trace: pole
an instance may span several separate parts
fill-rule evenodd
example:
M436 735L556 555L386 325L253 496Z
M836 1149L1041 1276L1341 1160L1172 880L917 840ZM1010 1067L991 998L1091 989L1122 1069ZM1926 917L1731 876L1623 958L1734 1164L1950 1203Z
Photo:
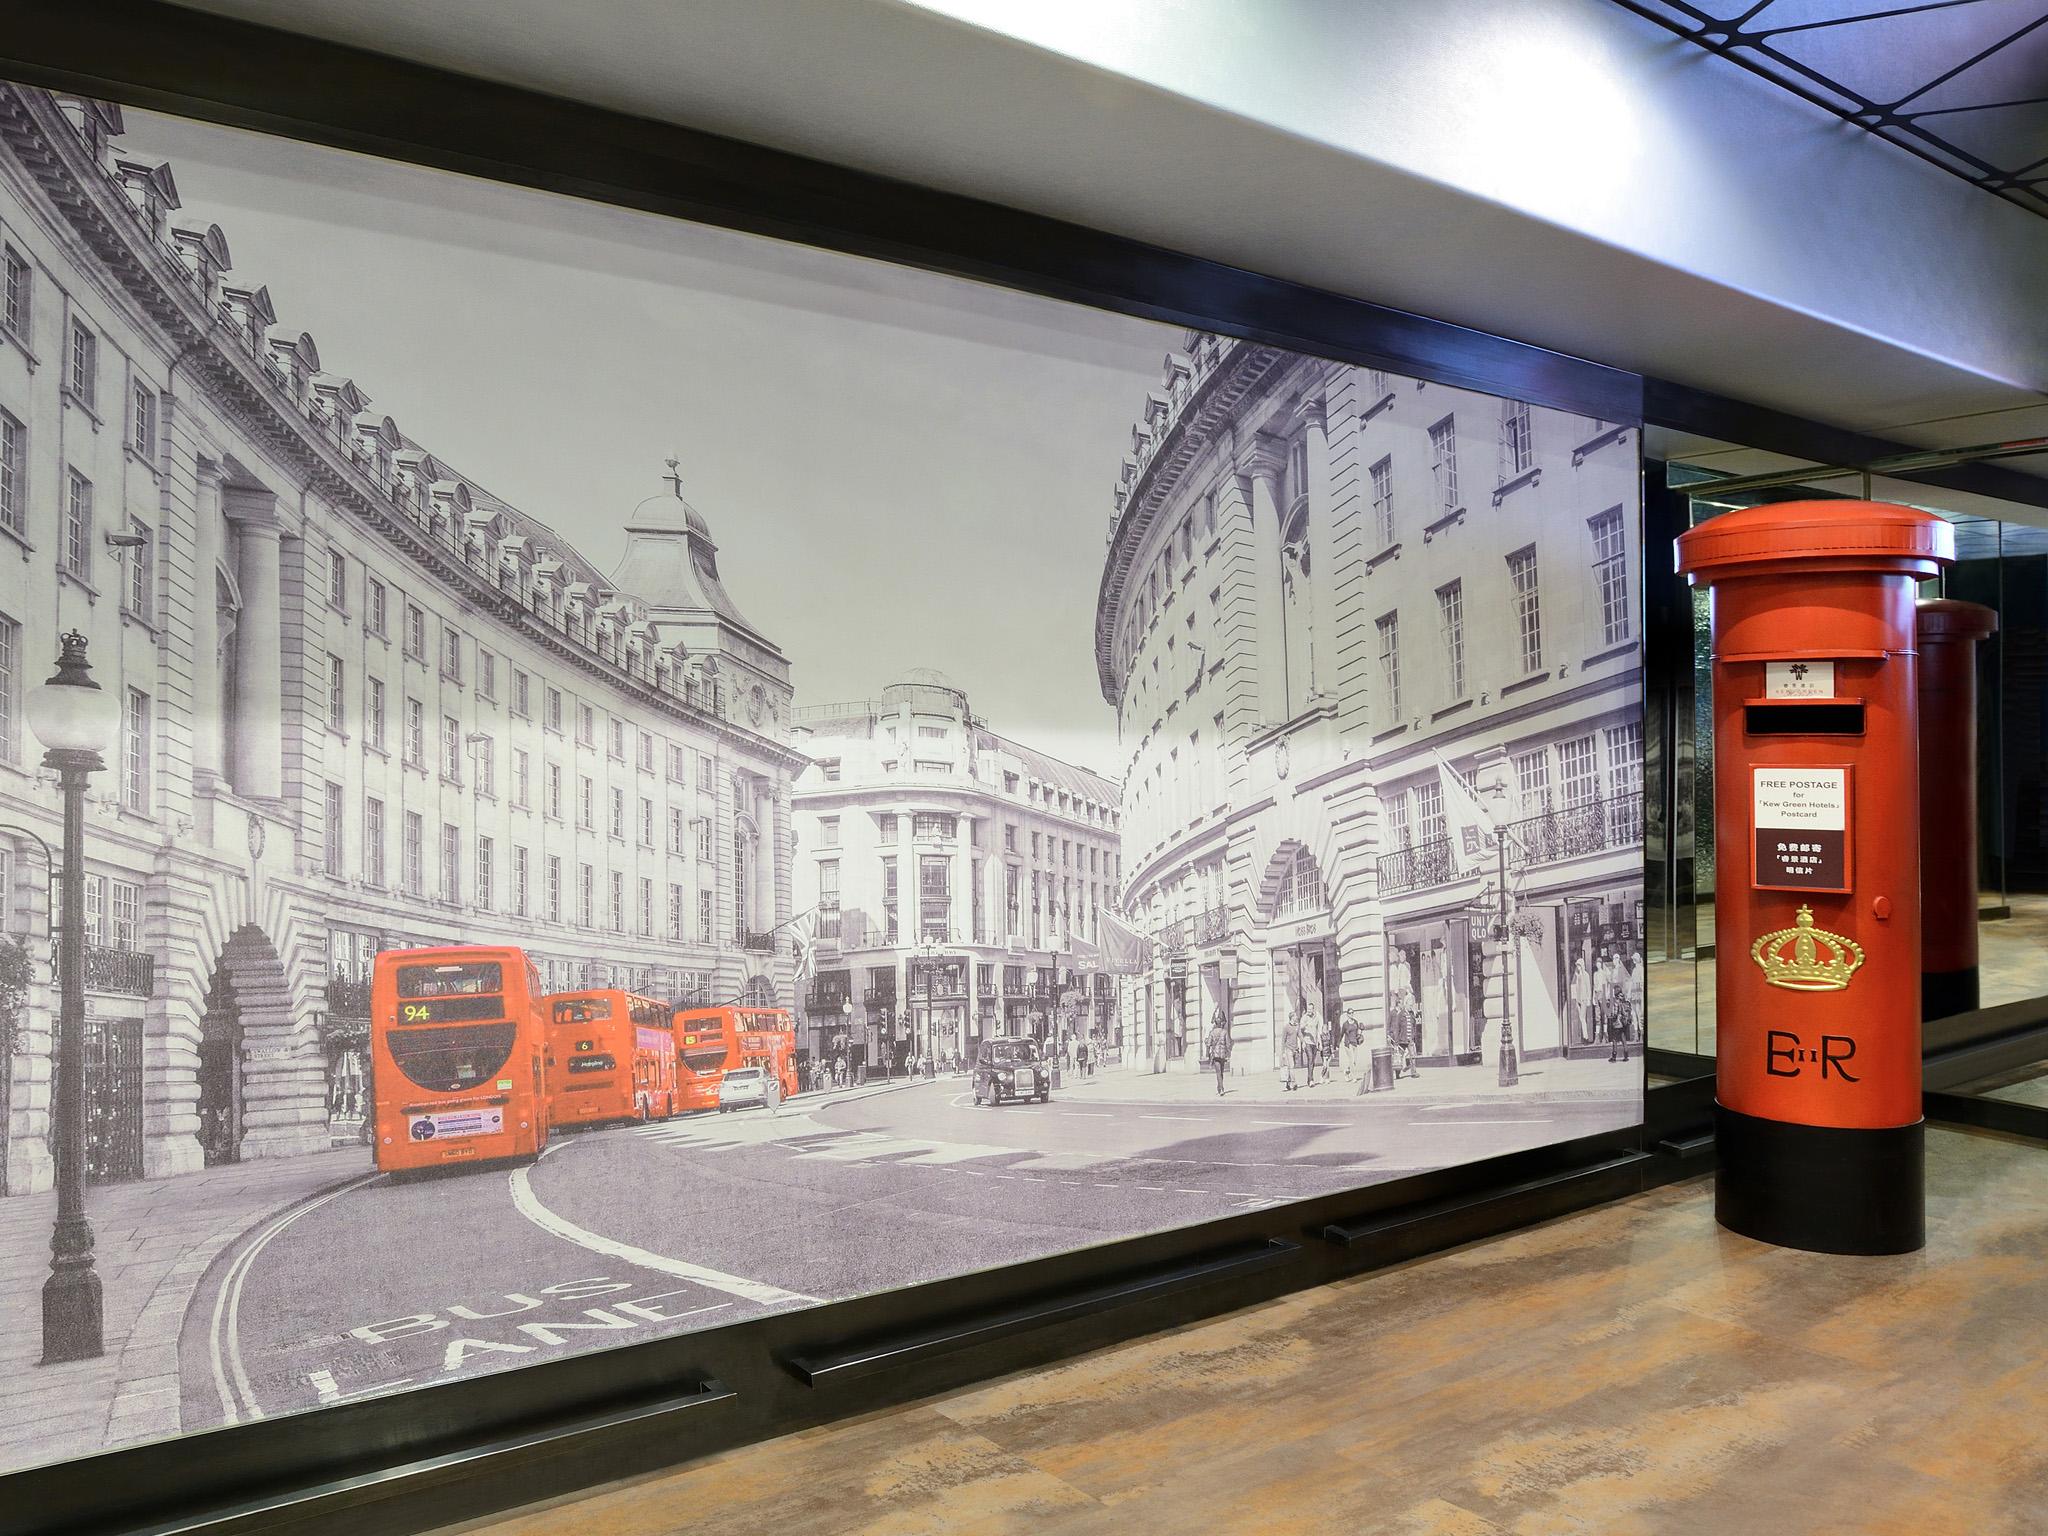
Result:
M58 1208L51 1241L51 1271L43 1289L43 1365L95 1358L103 1354L103 1296L93 1256L94 1234L84 1208L85 1142L85 1010L83 940L84 894L83 844L85 791L88 774L105 766L97 753L88 750L50 749L43 760L59 774L63 805L62 885L59 919L58 974L60 1000L56 1066L55 1153Z
M1506 855L1506 832L1504 828L1496 828L1497 867L1499 887L1500 932L1504 943L1511 947L1514 964L1514 1008L1518 1010L1521 1002L1519 944L1510 926ZM1517 1085L1519 1078L1515 1037L1515 1014L1509 1007L1510 981L1505 956L1502 973L1503 999L1498 1084L1503 1087Z

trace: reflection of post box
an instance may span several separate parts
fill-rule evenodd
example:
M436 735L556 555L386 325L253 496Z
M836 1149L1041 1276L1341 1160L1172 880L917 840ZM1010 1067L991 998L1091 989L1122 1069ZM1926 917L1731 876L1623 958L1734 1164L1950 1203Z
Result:
M1977 656L1979 643L1997 630L1997 613L1981 605L1942 598L1920 603L1917 608L1918 704L1921 785L1920 800L1923 1018L1939 1018L1979 1007L1978 937Z
M1715 517L1679 537L1679 571L1712 588L1716 803L1717 1219L1732 1230L1783 1246L1842 1253L1910 1252L1924 1242L1919 1005L1920 955L1914 584L1953 558L1953 530L1938 517L1903 507L1843 500L1764 505Z

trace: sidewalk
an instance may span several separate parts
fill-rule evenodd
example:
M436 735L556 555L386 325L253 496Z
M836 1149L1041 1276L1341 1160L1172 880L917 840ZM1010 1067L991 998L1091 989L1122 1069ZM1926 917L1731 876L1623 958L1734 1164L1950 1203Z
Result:
M1399 1079L1391 1089L1359 1095L1356 1076L1287 1091L1280 1070L1226 1073L1224 1102L1359 1107L1521 1103L1530 1105L1612 1099L1641 1089L1644 1069L1639 1045L1625 1064L1603 1058L1546 1059L1522 1065L1516 1085L1502 1087L1493 1063L1420 1069L1421 1076ZM1138 1067L1118 1066L1085 1078L1075 1070L1063 1070L1060 1094L1083 1094L1109 1101L1149 1104L1217 1102L1213 1071L1196 1070L1181 1062L1160 1075ZM1306 1075L1298 1068L1294 1077L1299 1084Z
M8 1386L0 1402L0 1473L175 1434L180 1429L179 1337L191 1298L215 1257L265 1217L371 1169L369 1148L358 1147L224 1166L167 1179L90 1187L85 1198L104 1295L104 1356L94 1360L42 1367L40 1293L48 1271L55 1193L0 1199L0 1314L7 1322L0 1340L0 1377Z

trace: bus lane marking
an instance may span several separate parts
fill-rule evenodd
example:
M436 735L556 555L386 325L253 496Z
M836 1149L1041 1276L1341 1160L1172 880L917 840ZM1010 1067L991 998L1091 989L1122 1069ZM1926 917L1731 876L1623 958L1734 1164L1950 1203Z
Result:
M528 1168L514 1168L509 1177L512 1200L520 1214L544 1231L587 1250L661 1273L672 1275L764 1307L817 1305L818 1298L662 1255L582 1228L547 1208L533 1191Z

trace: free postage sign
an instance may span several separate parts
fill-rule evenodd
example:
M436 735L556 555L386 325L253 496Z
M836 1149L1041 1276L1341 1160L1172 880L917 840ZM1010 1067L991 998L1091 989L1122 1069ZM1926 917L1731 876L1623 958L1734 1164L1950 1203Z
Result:
M1751 822L1754 833L1753 887L1763 889L1845 892L1849 891L1849 769L1845 767L1754 767Z

